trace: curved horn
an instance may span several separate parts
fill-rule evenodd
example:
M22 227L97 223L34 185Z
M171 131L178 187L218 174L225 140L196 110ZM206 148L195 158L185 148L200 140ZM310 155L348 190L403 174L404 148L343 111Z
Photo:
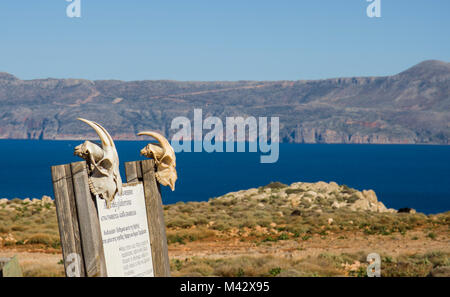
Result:
M102 143L102 146L103 148L108 147L114 147L114 143L111 137L107 131L100 125L98 123L81 118L78 118L78 120L82 121L90 126L95 130L99 137Z
M160 144L164 151L164 155L169 147L170 149L171 147L168 141L165 137L160 134L156 132L149 131L145 131L143 132L139 132L137 135L141 136L144 135L150 136L156 139Z
M98 124L99 123L93 122L101 128L106 135L109 140L111 144L111 146L115 147L115 146L114 142L112 138L105 128Z

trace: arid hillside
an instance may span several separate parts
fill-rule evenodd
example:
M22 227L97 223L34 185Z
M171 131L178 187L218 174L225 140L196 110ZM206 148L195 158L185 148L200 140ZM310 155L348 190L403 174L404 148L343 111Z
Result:
M178 203L164 206L172 276L366 276L367 254L378 253L382 259L381 270L382 276L450 276L450 212L433 215L425 215L414 211L400 212L386 207L371 190L361 191L333 183L295 183L287 185L276 182L263 187L231 193L203 202ZM0 200L0 257L18 255L26 276L64 276L55 208L49 196L42 199L28 200Z

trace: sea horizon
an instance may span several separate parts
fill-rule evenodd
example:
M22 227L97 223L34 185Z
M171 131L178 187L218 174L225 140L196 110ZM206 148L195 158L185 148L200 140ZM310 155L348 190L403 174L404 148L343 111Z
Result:
M298 144L280 143L280 154L278 162L271 164L263 164L259 162L260 152L252 153L247 152L231 153L182 152L176 154L178 177L174 193L165 187L161 187L163 204L194 201L205 201L231 192L259 187L277 181L287 184L295 182L335 182L360 190L374 190L380 200L389 208L411 207L426 214L444 212L450 210L450 186L447 182L450 178L450 174L444 165L450 162L450 145L412 144L393 144L387 145L365 144ZM10 199L40 198L44 195L54 197L49 167L83 160L73 155L73 148L83 141L77 140L10 140L0 139L0 157L2 186L0 190L0 197ZM124 181L124 162L146 159L138 153L150 141L144 140L117 140L116 144L120 160L120 171Z

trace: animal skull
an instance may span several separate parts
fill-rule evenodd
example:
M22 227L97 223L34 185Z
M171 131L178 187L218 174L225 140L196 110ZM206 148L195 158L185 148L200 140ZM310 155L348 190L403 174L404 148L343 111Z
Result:
M78 117L78 120L83 121L94 129L100 138L103 147L101 147L91 142L87 141L75 148L74 154L86 160L89 167L89 184L90 190L93 195L97 195L106 200L107 209L111 207L111 203L117 193L122 194L122 182L119 170L119 160L117 151L114 143L110 135L102 126L95 122L86 120Z
M175 183L177 179L176 164L176 159L175 154L173 149L166 138L160 134L155 132L146 131L138 133L138 135L147 135L154 138L159 142L156 144L151 143L141 150L141 154L149 158L153 158L155 162L157 168L156 177L159 183L165 186L169 185L173 192L175 188Z

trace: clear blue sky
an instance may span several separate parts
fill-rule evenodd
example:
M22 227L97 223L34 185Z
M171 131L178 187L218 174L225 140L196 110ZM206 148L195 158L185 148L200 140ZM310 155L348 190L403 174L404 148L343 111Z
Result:
M9 72L23 79L55 77L67 78L139 80L148 79L202 80L288 80L395 74L421 61L428 59L450 60L450 0L382 0L382 18L367 18L366 7L370 4L364 0L155 0L81 0L81 19L71 19L66 16L66 8L69 3L64 0L1 0L0 5L0 71Z

